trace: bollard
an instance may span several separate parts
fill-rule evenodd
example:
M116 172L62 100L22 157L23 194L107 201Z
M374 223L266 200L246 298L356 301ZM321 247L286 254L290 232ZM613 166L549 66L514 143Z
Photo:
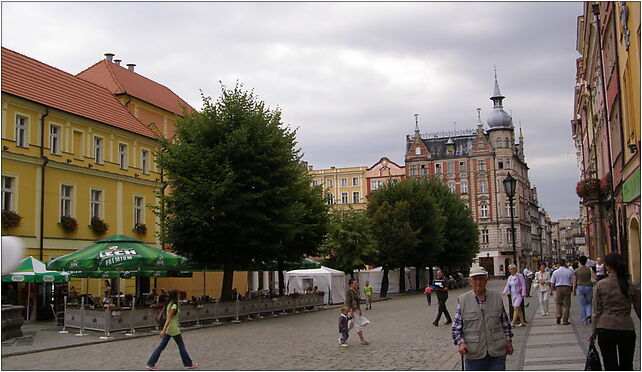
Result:
M84 302L85 298L83 297L81 297L81 322L80 331L77 335L76 333L75 336L85 336L84 329L85 315Z
M218 316L219 312L218 311L218 302L215 302L214 309L215 317L215 321L214 323L218 325L221 324L221 323Z
M135 325L134 327L135 319L135 304L136 298L134 295L132 299L131 316L131 327L130 332L126 333L125 332L125 336L133 336L135 333Z
M234 323L239 323L241 322L239 318L240 304L240 300L237 298L235 302L234 317L235 319L231 322Z
M68 333L70 332L66 330L66 310L67 300L67 296L64 296L63 317L63 326L62 330L57 333L64 334Z
M109 310L107 308L106 313L105 331L105 335L104 336L100 336L99 339L109 339L114 338L110 336L110 330L111 318L111 314Z

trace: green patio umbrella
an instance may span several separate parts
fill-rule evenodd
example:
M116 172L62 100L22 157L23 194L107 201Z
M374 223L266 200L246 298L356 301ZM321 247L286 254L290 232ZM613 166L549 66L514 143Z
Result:
M122 278L127 279L133 277L192 277L192 271L180 271L160 270L160 271L144 270L140 271L70 271L66 272L72 277L83 278L98 278L111 279Z
M2 282L19 282L54 283L58 283L67 282L69 279L69 274L67 273L47 270L47 269L44 263L30 256L21 261L15 271L2 277Z
M47 268L54 270L85 271L95 271L99 272L106 271L120 272L147 271L174 271L190 269L187 258L149 246L136 239L123 235L115 235L96 241L96 243L77 251L54 259L47 264Z

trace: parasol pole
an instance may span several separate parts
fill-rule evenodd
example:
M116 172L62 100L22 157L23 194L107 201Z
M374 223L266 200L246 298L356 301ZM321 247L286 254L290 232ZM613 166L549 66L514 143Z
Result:
M26 318L26 320L29 320L30 312L30 298L31 282L28 282L28 296Z

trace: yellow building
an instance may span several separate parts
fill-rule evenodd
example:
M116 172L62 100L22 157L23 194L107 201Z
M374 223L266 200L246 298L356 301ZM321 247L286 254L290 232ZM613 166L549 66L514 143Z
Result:
M622 174L623 183L622 194L624 210L617 211L626 225L621 227L626 231L628 260L633 281L639 283L640 279L640 122L640 25L640 2L617 2L615 21L617 51L622 113L622 133L624 145L623 153L624 163Z
M20 216L20 223L3 225L2 234L21 237L26 247L26 253L44 262L85 247L106 236L118 234L133 236L152 246L161 247L157 237L157 219L150 207L158 205L156 194L163 186L161 173L154 160L158 135L173 136L176 116L184 101L180 100L174 106L164 101L170 94L155 102L146 95L155 84L172 93L166 88L127 69L116 67L126 72L114 84L127 88L116 92L91 79L90 68L75 76L2 47L2 214L13 212ZM151 287L148 279L121 279L112 284L114 288L125 293L145 292ZM69 284L82 293L102 295L102 279L73 279ZM216 296L220 291L221 273L209 273L207 284L207 295ZM89 227L92 216L100 217L110 226L107 232L98 235ZM186 284L188 295L202 295L203 277L188 279L199 283ZM235 285L241 292L247 288L247 274L235 276ZM76 219L77 228L72 231L66 230L60 222L63 217ZM159 277L157 287L173 288L174 282ZM133 229L137 223L146 225L147 231L141 234ZM95 67L102 63L117 66L114 62L100 61Z
M365 172L368 168L364 166L358 167L337 168L333 167L329 169L310 170L309 173L313 176L312 186L323 185L327 203L335 210L343 210L351 208L356 209L366 209L367 184L366 186Z

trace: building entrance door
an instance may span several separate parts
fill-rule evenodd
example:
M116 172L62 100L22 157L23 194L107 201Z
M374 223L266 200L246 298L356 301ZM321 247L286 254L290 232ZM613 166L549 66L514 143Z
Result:
M494 258L492 257L480 257L479 262L480 262L480 266L484 267L488 273L489 277L491 277L495 275L494 270Z

